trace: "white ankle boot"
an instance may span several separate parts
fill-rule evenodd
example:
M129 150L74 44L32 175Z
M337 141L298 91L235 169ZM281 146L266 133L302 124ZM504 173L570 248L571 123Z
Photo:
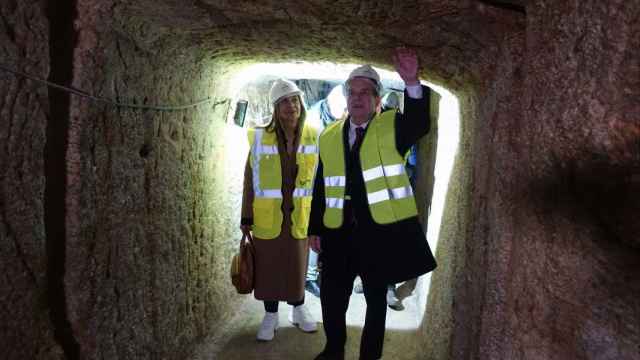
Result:
M313 332L317 331L317 324L308 310L303 303L303 305L293 307L293 308L289 315L289 321L300 329L304 332Z
M278 313L276 312L274 313L266 312L257 334L257 340L262 341L271 341L274 337L275 332L278 327Z

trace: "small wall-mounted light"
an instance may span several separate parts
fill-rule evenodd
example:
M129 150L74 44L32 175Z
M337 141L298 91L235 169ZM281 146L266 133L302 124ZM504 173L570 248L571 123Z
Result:
M235 124L240 127L243 127L244 122L248 104L248 100L239 100L236 104L235 111L233 119Z

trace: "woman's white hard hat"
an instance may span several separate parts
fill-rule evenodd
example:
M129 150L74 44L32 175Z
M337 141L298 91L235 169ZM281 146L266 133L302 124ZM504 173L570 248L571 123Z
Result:
M303 96L303 92L298 88L296 84L291 81L284 79L277 79L272 85L269 96L271 102L273 106L283 98L295 95Z

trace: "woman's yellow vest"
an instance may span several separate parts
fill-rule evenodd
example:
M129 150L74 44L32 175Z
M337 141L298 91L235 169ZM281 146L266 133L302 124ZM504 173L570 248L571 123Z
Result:
M370 211L375 222L379 224L390 224L417 215L417 209L411 186L404 167L405 159L398 152L396 147L394 121L396 112L388 111L377 116L370 121L366 135L360 147L360 163ZM343 137L343 130L346 120L341 120L328 126L320 137L320 155L323 165L326 205L323 221L326 227L335 229L342 225L345 194L346 177L345 152Z
M268 132L263 129L249 129L248 135L250 146L250 163L252 172L254 196L253 205L253 232L255 237L263 239L274 239L280 234L283 220L282 207L282 173L277 140L275 132ZM292 226L291 233L294 238L301 239L306 239L310 213L314 179L318 161L318 132L315 128L305 125L302 131L301 137L296 154L296 161L298 168L293 195L293 203L294 209L291 215Z

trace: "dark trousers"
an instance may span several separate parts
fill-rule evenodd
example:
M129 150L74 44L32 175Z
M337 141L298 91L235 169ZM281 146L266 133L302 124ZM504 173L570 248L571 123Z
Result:
M359 273L357 267L352 264L345 267L348 271L327 271L322 274L321 290L320 294L324 329L327 341L324 352L331 354L344 352L346 340L346 314L356 275L360 275L363 283L364 294L367 304L364 328L363 328L360 346L360 360L381 359L384 339L387 305L386 300L387 284L371 280Z
M274 313L278 311L279 303L278 301L264 301L264 307L266 312L269 312ZM290 305L294 306L299 306L304 304L304 297L302 300L295 302L286 302Z

